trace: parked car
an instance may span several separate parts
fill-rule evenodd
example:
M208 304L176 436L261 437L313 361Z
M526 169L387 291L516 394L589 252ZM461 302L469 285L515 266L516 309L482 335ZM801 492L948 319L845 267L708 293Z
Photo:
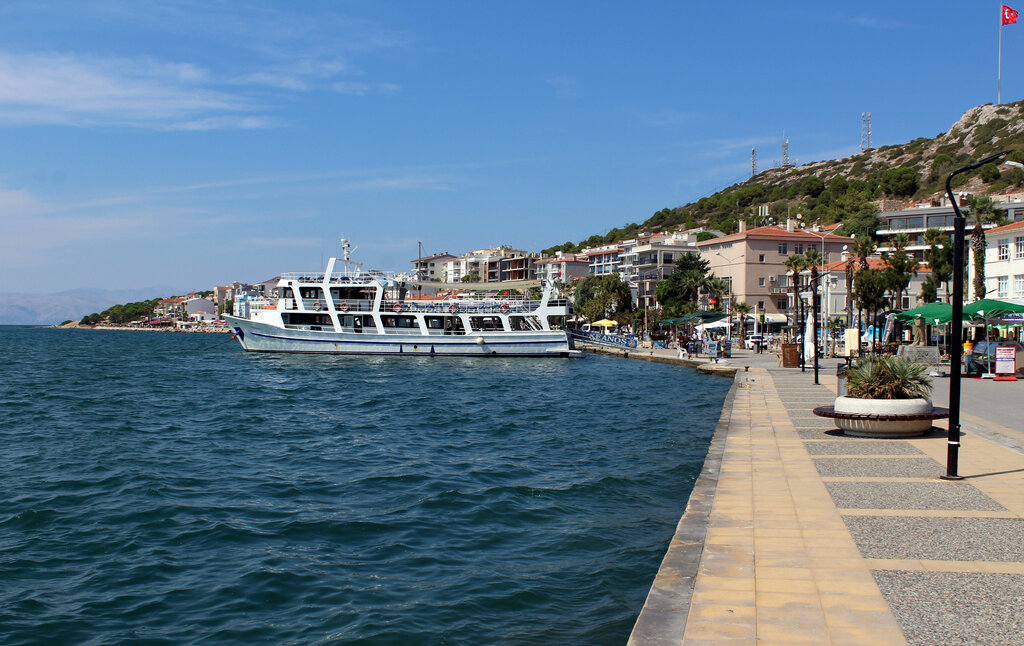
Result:
M746 337L744 343L745 347L750 350L756 350L759 345L763 349L767 349L767 341L763 334L753 334Z

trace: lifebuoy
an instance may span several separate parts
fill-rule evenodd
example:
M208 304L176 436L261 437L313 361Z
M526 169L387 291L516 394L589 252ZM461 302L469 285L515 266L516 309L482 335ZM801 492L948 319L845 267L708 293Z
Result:
M392 308L393 312L398 313L402 312L403 306L401 302L395 302Z
M349 309L349 304L347 301L343 301L339 304L338 308L340 312L347 312Z
M448 309L449 313L454 314L458 312L459 308L458 304L454 303L453 303L449 305Z
M502 303L499 307L499 312L503 314L507 314L510 310L510 307L508 303Z
M314 311L320 311L322 307L321 303L318 301L316 301L313 306Z

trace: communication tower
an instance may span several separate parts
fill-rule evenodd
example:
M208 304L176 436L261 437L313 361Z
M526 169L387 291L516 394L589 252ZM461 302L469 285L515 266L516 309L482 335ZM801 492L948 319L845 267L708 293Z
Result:
M757 150L754 146L751 151L751 177L754 177L757 173Z
M861 153L872 148L871 135L871 112L862 112L862 124L860 148Z
M793 165L790 163L788 151L789 145L789 141L787 137L786 139L784 133L784 140L782 146L782 167L785 168Z

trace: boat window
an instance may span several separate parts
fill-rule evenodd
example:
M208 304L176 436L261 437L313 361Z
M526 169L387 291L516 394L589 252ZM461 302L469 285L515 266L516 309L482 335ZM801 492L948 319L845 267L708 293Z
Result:
M540 330L544 329L538 316L527 316L526 318L527 322L532 328L534 330Z
M444 319L447 317L439 316L425 316L425 321L427 329L432 330L443 330L445 326L444 323Z
M372 287L332 287L330 290L332 297L336 300L373 300L375 296L375 289Z
M334 329L333 324L329 315L325 314L302 312L286 312L282 313L283 321L286 326L291 326L308 327L311 329Z
M504 329L500 316L470 316L470 324L473 331L503 331Z
M462 335L466 333L462 319L458 316L445 316L443 317L439 317L444 319L444 334L449 335Z
M318 287L299 287L301 297L305 299L321 299L323 294L322 289Z
M526 321L526 317L519 315L509 316L509 326L512 331L528 331L532 329Z
M407 315L401 316L382 316L382 323L384 328L395 328L418 329L419 325L415 316Z

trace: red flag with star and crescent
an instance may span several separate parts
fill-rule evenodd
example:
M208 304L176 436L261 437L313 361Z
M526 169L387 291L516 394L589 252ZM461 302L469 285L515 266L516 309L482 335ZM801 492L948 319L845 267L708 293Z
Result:
M1001 9L1001 19L1002 17L1001 25L1016 24L1018 17L1018 12L1009 6L1002 5Z

